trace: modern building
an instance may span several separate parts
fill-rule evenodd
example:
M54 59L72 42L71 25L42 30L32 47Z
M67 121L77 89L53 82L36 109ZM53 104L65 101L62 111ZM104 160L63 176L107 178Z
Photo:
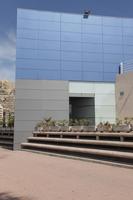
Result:
M45 117L51 117L55 119L84 118L89 118L91 124L97 124L102 121L115 122L116 118L115 87L115 78L118 71L118 67L120 63L133 57L133 19L99 16L95 16L91 15L86 17L81 14L72 14L20 9L18 9L17 16L17 44L16 67L16 84L15 127L14 147L19 148L21 142L25 141L28 136L31 135L37 122Z

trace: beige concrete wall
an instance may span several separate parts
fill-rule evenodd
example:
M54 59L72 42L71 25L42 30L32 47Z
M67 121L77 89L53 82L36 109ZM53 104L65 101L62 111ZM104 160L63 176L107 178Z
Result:
M133 116L133 72L129 72L119 75L117 75L116 82L116 115L118 119L122 119L122 120L126 117L132 118Z

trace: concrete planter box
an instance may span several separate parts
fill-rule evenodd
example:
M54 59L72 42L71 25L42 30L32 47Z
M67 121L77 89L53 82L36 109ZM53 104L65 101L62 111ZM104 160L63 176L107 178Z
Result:
M130 132L131 131L131 127L132 126L128 125L124 124L126 125L117 125L113 126L112 130L113 128L113 132Z
M72 132L81 132L82 131L81 126L69 126L69 131Z
M102 127L98 127L95 129L99 132L112 132L112 127L100 126Z
M49 131L52 132L60 132L61 131L61 127L57 126L49 126Z
M60 126L60 131L64 132L68 132L69 130L69 126Z
M96 130L95 126L81 126L81 131L84 132L95 132Z

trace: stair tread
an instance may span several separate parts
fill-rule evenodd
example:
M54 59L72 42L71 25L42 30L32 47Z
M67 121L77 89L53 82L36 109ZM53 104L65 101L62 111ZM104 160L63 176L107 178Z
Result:
M82 144L89 144L104 145L108 145L112 146L110 145L116 146L131 147L133 147L133 142L127 142L115 141L111 141L95 140L91 140L75 139L70 139L56 138L40 137L42 138L36 137L30 137L28 138L29 142L30 140L34 141L32 140L37 141L48 141L61 142L72 143L77 144L75 143Z
M75 135L88 136L108 136L106 137L111 136L117 136L115 137L120 136L124 136L133 137L133 133L122 133L124 132L117 133L113 133L103 132L105 133L97 132L35 132L32 134L36 135L34 134L44 135L48 135L46 134L53 135L69 135L67 136L71 135L70 136L74 135L77 136Z
M83 148L69 147L63 146L42 144L28 143L22 143L21 146L24 147L33 147L45 149L54 150L63 150L69 152L85 153L102 156L107 156L111 157L124 158L133 159L133 153L126 152L122 152L107 150L95 149Z

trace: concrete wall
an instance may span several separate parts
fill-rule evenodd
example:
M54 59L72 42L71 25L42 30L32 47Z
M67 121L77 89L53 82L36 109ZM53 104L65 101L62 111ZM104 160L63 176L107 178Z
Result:
M128 72L117 76L116 81L116 114L118 119L122 119L122 120L126 117L132 118L133 116L133 72Z
M36 80L16 80L16 93L15 114L15 127L14 144L14 148L16 149L20 147L20 142L25 142L27 137L32 135L32 130L33 132L34 128L38 121L42 120L44 118L51 117L54 119L68 119L69 117L69 103L68 86L68 82L66 81L58 81Z
M116 118L115 99L115 84L113 83L104 83L86 82L71 82L73 81L69 82L69 93L75 94L78 93L82 96L85 96L85 94L94 94L95 102L95 123L97 124L102 121L108 121L112 123L114 123Z

